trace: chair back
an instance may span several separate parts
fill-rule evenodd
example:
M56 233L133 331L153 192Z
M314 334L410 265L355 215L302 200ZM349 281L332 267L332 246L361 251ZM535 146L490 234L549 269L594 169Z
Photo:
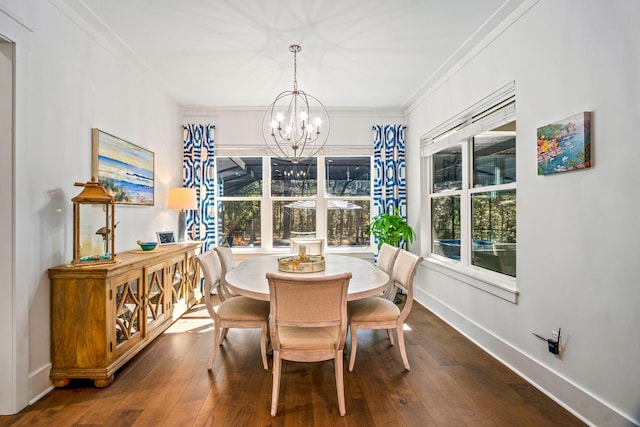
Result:
M268 272L266 276L269 283L271 311L270 320L273 345L275 349L279 349L278 326L289 326L313 328L333 326L338 326L340 331L336 348L343 348L346 337L347 325L347 293L349 282L352 277L351 273L314 277L305 276L295 277Z
M205 305L211 317L215 319L218 317L211 300L212 293L217 289L218 293L220 293L221 265L217 252L209 251L196 256L195 259L200 268L204 277L204 283L203 296L205 301Z
M389 280L382 296L390 301L394 301L397 291L391 274L395 261L400 250L400 248L392 246L386 243L383 243L378 253L377 257L376 266L389 275Z
M386 243L383 243L379 251L377 258L376 266L386 273L390 274L397 256L400 250L400 248L392 246Z
M291 245L291 251L293 254L297 254L301 245L306 245L306 255L324 255L324 239L311 239L293 238L290 239Z
M219 258L221 267L220 280L220 285L218 289L218 293L221 301L224 301L237 295L231 292L227 286L226 278L226 273L232 270L235 266L235 262L233 253L230 247L223 247L219 246L214 248Z
M413 301L413 284L416 271L423 259L423 256L419 256L402 249L398 253L393 268L392 275L393 281L395 286L403 290L408 295L402 311L402 313L407 316L411 309Z

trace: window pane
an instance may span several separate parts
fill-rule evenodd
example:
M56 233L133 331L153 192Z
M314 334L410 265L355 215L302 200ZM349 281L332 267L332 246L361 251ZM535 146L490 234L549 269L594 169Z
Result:
M260 233L261 229L260 218L260 201L219 201L218 206L219 210L218 215L221 227L218 245L261 247Z
M516 190L480 193L472 195L472 237L473 241L472 252L472 264L484 268L515 277L516 269Z
M438 152L433 155L433 194L447 190L458 190L462 189L462 149L460 145L455 146Z
M460 238L461 234L460 223L460 196L434 197L431 204L432 222L432 239L433 243L432 252L456 260L460 260Z
M220 196L232 197L233 196L260 196L262 193L262 158L258 157L216 157L217 175L218 185Z
M511 126L515 130L496 130L482 133L473 138L473 186L478 187L490 185L495 185L516 182L516 147L515 126ZM506 125L503 129L508 129L510 125Z
M273 247L285 247L290 245L290 238L305 237L316 237L316 207L315 200L300 200L296 201L273 201Z
M299 197L312 196L317 194L317 158L303 160L296 164L284 159L275 158L271 158L271 177L272 181L271 188L271 196L288 196Z
M326 188L326 192L328 196L366 196L370 195L371 189L370 177L371 167L371 161L370 157L330 157L326 159L326 173L327 177Z
M370 200L358 200L351 201L341 200L328 200L327 231L327 242L328 246L369 246L369 236Z

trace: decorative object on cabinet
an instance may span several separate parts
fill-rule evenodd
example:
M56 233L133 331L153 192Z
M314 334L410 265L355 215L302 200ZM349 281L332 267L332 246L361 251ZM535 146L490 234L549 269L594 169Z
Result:
M199 268L194 257L199 253L200 243L190 242L165 246L162 251L141 252L131 251L119 253L119 263L90 266L85 268L75 268L65 265L49 269L51 292L51 334L52 366L50 376L56 388L66 386L72 378L88 378L93 380L96 387L106 387L112 383L115 372L165 330L181 315L202 298Z
M169 189L168 200L168 208L171 209L179 210L178 231L178 242L186 241L186 221L185 210L192 210L197 208L197 196L195 188L188 188L180 187L178 188L173 188Z
M138 240L137 243L143 251L151 251L155 250L157 245L158 245L158 242L154 241L153 242L151 241L145 242Z
M107 193L94 177L89 183L76 183L73 185L83 187L82 192L72 199L73 205L73 256L72 265L108 264L116 262L114 250L115 238L115 205L113 197Z
M160 232L156 232L156 233L158 240L159 245L173 244L176 243L175 235L173 231L162 231Z
M154 153L141 147L93 127L92 132L92 173L105 188L114 197L116 204L145 205L154 206Z
M591 167L591 112L584 112L541 127L537 129L537 147L538 175L552 174Z

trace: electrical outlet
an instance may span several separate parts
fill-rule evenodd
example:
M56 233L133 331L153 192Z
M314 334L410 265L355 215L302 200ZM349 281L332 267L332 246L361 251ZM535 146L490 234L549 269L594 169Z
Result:
M560 334L561 328L557 328L559 329L556 331L552 331L552 338L547 339L548 345L548 350L553 354L558 355L560 352Z

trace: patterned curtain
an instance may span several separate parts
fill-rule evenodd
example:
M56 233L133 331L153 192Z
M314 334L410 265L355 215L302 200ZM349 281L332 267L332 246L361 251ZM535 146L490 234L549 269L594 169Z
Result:
M382 213L398 213L406 220L407 211L406 184L405 141L404 137L406 125L376 125L373 127L374 135L374 210L375 215Z
M215 245L216 240L215 189L214 184L215 168L214 145L214 132L215 126L210 124L185 124L183 128L183 186L189 188L196 188L198 200L198 209L186 212L187 237L192 240L201 241L203 245L202 251L211 250Z

